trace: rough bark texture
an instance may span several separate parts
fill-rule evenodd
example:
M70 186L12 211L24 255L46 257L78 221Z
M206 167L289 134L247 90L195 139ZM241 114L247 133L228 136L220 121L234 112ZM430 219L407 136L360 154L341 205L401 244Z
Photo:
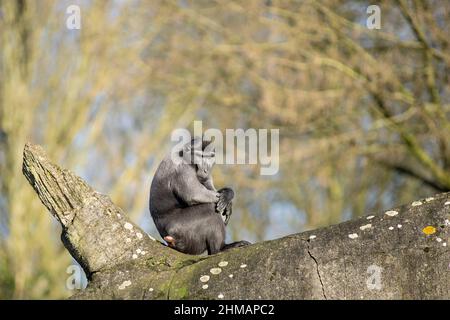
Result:
M63 227L62 241L73 257L81 264L90 280L87 289L74 295L74 299L361 299L450 299L450 255L449 251L450 207L450 193L441 194L384 212L321 229L288 236L277 240L268 241L206 257L184 255L164 246L150 237L128 219L122 210L113 204L109 198L96 192L80 178L50 162L41 147L27 144L24 151L23 172L43 203Z

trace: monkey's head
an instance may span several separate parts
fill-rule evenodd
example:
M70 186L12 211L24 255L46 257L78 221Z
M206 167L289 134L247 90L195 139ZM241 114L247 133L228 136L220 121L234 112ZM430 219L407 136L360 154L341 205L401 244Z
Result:
M215 163L215 149L212 143L214 141L205 139L206 138L195 137L188 143L184 147L180 154L183 158L185 162L194 166L196 170L198 178L205 180L211 175L211 171Z

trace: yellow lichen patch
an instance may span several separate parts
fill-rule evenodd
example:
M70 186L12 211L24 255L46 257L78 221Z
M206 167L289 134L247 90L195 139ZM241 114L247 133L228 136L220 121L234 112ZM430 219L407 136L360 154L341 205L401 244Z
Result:
M426 227L422 230L426 235L430 235L435 233L436 232L436 228L432 226L428 226Z

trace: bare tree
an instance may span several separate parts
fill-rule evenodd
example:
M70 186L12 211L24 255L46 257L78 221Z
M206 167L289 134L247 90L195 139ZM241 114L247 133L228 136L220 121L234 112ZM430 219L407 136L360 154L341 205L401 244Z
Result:
M132 221L144 221L143 229L153 231L147 206L150 181L156 166L169 147L170 133L174 128L191 127L193 120L202 120L204 128L280 128L280 172L274 177L260 177L258 165L219 166L213 176L219 185L232 185L237 194L233 219L229 230L232 237L259 241L302 230L325 226L449 190L449 124L450 2L443 0L417 1L378 1L381 12L381 30L366 29L367 8L372 2L347 0L308 1L172 1L92 2L80 4L82 23L80 31L66 29L65 2L24 0L18 1L0 1L0 298L61 298L71 294L65 287L66 270L73 262L56 237L59 227L46 218L33 192L21 177L22 147L27 140L42 144L59 163L75 169L86 180L95 185L128 213Z

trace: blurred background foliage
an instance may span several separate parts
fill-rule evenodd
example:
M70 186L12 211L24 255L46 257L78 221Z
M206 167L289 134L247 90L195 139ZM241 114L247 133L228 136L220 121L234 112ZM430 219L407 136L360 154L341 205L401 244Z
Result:
M203 128L280 128L280 172L274 176L261 176L257 165L217 165L214 174L216 187L232 186L237 194L228 238L259 241L332 224L450 189L450 107L449 103L450 31L450 1L381 1L381 30L368 30L366 9L373 1L332 0L328 1L233 1L227 0L133 1L76 1L0 0L0 299L23 298L63 298L72 294L66 287L67 267L74 263L59 241L59 227L41 204L21 173L22 152L25 141L42 144L55 161L79 174L100 192L107 194L150 234L157 235L148 212L148 195L151 179L159 161L171 149L170 134L176 128L192 128L193 120L203 120ZM66 8L73 3L81 7L81 30L68 30Z

